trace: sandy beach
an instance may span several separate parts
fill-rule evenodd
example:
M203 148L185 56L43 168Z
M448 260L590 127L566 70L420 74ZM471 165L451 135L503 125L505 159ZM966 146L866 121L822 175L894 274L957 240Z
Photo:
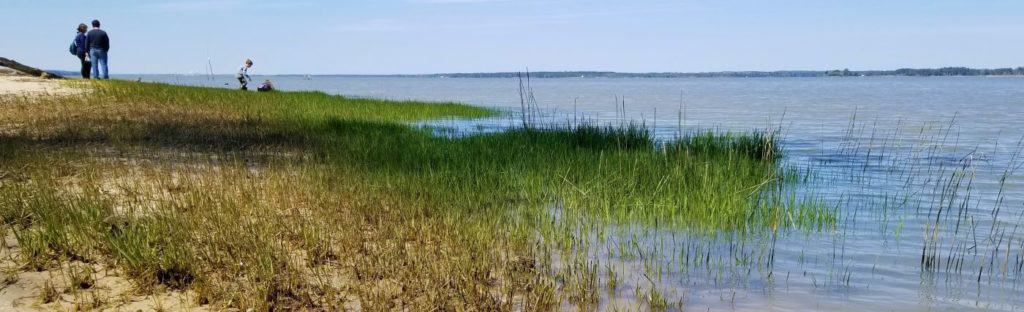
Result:
M8 69L0 67L0 95L27 95L50 94L58 95L71 93L75 92L75 89L62 86L60 82L56 80L51 80L27 76L18 74Z

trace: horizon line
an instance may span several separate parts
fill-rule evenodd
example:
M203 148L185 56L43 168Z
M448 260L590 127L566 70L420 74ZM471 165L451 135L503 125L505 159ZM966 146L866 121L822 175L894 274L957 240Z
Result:
M873 73L894 72L904 70L931 70L954 69L965 69L975 71L1015 70L1024 68L1024 66L1014 66L983 68L978 68L963 66L943 66L941 67L923 67L919 68L907 67L892 69L855 69L843 68L821 69L793 69L771 70L732 70L710 71L619 71L597 70L541 70L519 71L474 71L452 72L418 73L278 73L254 74L254 76L390 76L433 76L456 75L504 75L521 73L526 74L564 74L568 73L630 75L702 75L725 74L742 74L746 73L755 74L788 73L826 73L836 71L848 71L852 73ZM208 74L199 72L167 72L165 73L120 73L114 75L187 75L204 76ZM77 72L77 70L54 69L49 72ZM234 75L228 73L215 75Z

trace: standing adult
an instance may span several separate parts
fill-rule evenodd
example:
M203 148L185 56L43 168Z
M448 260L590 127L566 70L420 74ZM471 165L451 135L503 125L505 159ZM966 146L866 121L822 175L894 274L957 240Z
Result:
M81 75L83 79L89 79L91 67L90 60L88 56L88 46L86 33L88 26L83 23L78 25L76 36L74 40L75 49L74 54L80 59L81 67Z
M104 30L100 29L101 25L99 20L92 20L92 27L94 28L87 33L87 45L89 48L89 54L92 64L91 72L93 78L100 79L109 79L108 63L109 39L107 34Z

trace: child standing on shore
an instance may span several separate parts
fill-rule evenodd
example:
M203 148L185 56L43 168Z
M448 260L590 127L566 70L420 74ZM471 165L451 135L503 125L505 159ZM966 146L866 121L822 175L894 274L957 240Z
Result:
M251 82L251 78L248 73L248 69L252 67L253 63L251 59L247 59L244 64L241 66L236 74L236 79L240 80L239 81L241 86L241 90L248 90L247 87L248 82Z

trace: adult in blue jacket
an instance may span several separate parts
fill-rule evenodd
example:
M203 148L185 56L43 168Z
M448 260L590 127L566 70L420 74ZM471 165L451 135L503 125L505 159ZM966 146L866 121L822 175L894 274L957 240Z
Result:
M80 60L81 66L81 75L83 79L89 79L90 77L91 66L88 54L87 38L86 33L88 29L86 24L83 23L78 25L77 32L74 42L76 51L75 54Z

